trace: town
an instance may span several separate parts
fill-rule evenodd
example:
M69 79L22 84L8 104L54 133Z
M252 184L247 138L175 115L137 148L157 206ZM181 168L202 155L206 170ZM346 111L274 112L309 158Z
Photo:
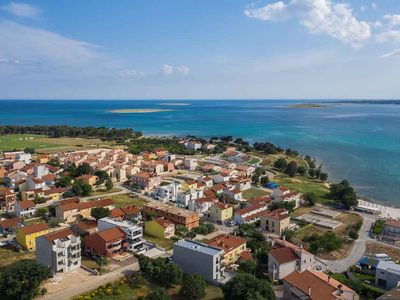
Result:
M138 299L168 299L169 295L178 294L184 299L255 299L255 294L249 297L246 290L257 289L257 299L400 299L400 264L400 219L379 215L379 209L362 201L350 204L345 194L353 192L347 181L328 185L326 174L312 165L316 162L289 149L273 155L244 150L242 141L229 141L218 154L213 149L221 146L216 138L207 142L193 138L181 138L178 143L192 154L173 153L161 147L135 153L122 148L104 147L76 150L43 152L38 149L28 149L1 153L0 174L2 185L0 189L0 275L1 289L16 276L29 270L37 274L37 286L21 287L9 292L16 299L25 291L27 299L103 299L101 295L120 295L128 290ZM254 149L266 147L259 144ZM330 195L326 200L323 192Z

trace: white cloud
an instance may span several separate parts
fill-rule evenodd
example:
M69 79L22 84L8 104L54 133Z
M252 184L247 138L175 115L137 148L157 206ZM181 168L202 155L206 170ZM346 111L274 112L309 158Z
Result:
M371 2L371 7L374 11L375 10L378 8L378 4L374 2L372 4Z
M143 77L145 76L144 72L135 70L136 69L123 69L119 74L120 76L125 77Z
M260 8L254 8L254 5L250 5L244 12L245 15L249 17L259 19L264 21L275 20L280 20L286 18L287 14L286 12L287 8L287 5L281 1L277 1L279 2L272 3Z
M371 37L371 30L370 26L367 22L358 20L353 14L350 6L343 3L335 3L330 0L291 0L286 3L281 1L270 4L260 8L253 8L244 10L247 16L266 21L277 21L282 20L283 12L285 16L295 18L312 33L329 35L331 37L339 40L354 47L359 47ZM277 6L282 9L270 9Z
M378 42L382 43L389 42L396 42L400 41L400 31L398 30L391 30L377 34L376 38Z
M400 25L400 15L398 14L394 14L396 15L384 15L383 18L389 22L389 26L392 28L396 26Z
M382 55L381 54L380 58L395 58L400 57L400 49L397 49L393 51Z
M189 67L182 65L183 66L178 66L177 69L178 72L183 75L186 76L188 75L190 70Z
M173 71L173 67L171 65L165 64L164 64L162 68L162 70L164 74L165 75L170 76L168 75L172 75Z
M0 21L0 56L1 57L10 61L26 61L39 66L50 69L57 68L80 68L84 66L100 59L101 55L94 50L97 46L81 41L72 39L46 30L24 26L14 22L8 21Z
M2 7L2 9L18 17L37 18L38 18L41 12L39 9L33 6L29 5L25 3L20 3L12 2L7 5Z

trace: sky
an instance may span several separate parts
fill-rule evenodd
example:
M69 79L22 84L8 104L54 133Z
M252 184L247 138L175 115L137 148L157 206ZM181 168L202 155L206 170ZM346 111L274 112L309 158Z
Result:
M396 0L283 0L279 1L209 0L148 0L144 1L108 0L51 0L12 2L0 0L0 99L400 99L400 1Z

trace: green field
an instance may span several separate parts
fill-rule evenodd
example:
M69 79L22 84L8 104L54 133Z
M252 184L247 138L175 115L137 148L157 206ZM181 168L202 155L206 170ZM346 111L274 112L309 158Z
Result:
M128 194L118 194L120 195L116 195L106 198L111 198L115 203L116 207L121 207L129 205L133 205L139 207L141 207L145 205L148 201L144 199L136 197L132 197Z
M255 188L249 188L251 189L244 190L242 194L244 199L250 199L252 198L264 196L265 196L269 194L265 191Z
M329 194L329 188L325 183L317 181L317 180L301 176L298 176L294 178L283 176L275 176L273 181L291 190L297 191L303 194L312 192L316 197L318 202L324 203L332 201L328 196Z
M0 137L0 151L22 150L26 148L33 148L37 149L42 148L48 148L60 146L60 145L56 143L52 143L49 139L44 136L40 135L24 134L19 135L6 135Z
M156 244L157 245L167 250L171 250L173 246L172 246L175 241L171 239L169 239L163 238L163 239L151 236L147 234L144 234L144 239Z

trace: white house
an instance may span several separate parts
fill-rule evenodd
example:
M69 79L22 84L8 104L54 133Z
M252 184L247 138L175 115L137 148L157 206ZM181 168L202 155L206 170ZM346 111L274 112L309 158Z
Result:
M191 158L185 158L184 162L185 168L191 171L192 171L196 170L197 166L197 159Z
M27 178L27 182L28 190L41 189L42 189L46 188L46 184L45 180L41 178L36 178L31 176Z
M218 203L218 199L214 196L209 196L211 197L204 197L190 200L188 204L188 209L192 211L196 212L202 215L207 214L213 204Z
M223 193L224 197L229 198L227 199L241 202L239 201L244 201L241 190L236 189L228 190L229 189L223 191Z
M188 191L184 193L179 193L176 201L176 205L180 207L188 207L190 199L191 200L192 200L203 197L203 195L204 195L202 190L196 190L194 191Z
M156 187L153 194L153 197L157 200L164 202L175 202L178 195L181 191L181 184L178 182L170 182L167 184L160 184L162 185Z
M234 219L238 224L244 224L253 223L259 220L260 220L260 213L268 209L268 206L264 203L258 203L253 205L252 205L239 210L235 212Z
M35 203L31 200L27 200L23 201L17 201L15 205L15 213L18 217L23 218L29 218L34 216L36 212L35 205Z
M230 180L230 176L228 175L223 174L219 173L219 174L214 175L213 180L213 182L217 184L219 183L228 182Z
M296 203L295 208L299 207L300 206L301 198L301 193L296 192L292 192L284 187L280 187L278 188L274 188L273 190L272 199L273 203L285 202L289 202L293 201Z

